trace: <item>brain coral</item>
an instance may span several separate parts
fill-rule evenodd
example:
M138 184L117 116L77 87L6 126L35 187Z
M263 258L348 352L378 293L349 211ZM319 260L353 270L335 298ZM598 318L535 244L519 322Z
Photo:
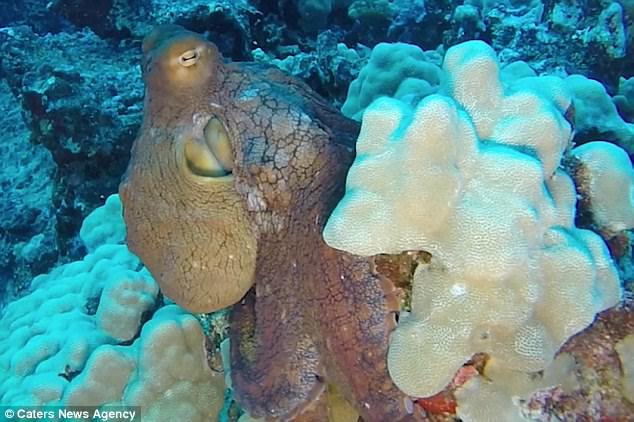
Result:
M487 352L507 368L526 372L543 370L566 339L589 325L597 312L616 304L620 298L620 283L606 246L597 234L574 227L576 193L572 179L558 167L573 132L567 111L572 103L560 81L547 78L548 94L539 89L540 78L506 88L500 80L498 63L494 51L482 41L471 41L449 49L444 61L445 95L426 96L415 109L395 99L379 99L366 110L357 146L357 157L348 175L345 196L329 219L323 235L329 245L360 255L420 250L432 253L431 263L416 268L413 284L411 315L402 316L392 337L388 359L389 370L396 384L408 394L421 397L433 395L446 386L460 366L476 352Z

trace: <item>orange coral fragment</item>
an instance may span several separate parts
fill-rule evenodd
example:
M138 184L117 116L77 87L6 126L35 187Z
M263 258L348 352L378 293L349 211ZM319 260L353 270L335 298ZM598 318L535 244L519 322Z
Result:
M474 376L480 372L472 365L465 365L458 370L448 388L433 396L418 399L414 402L419 405L426 411L433 414L455 414L457 405L455 398L452 391L461 386Z
M454 389L459 387L466 383L471 378L479 373L475 367L471 365L465 365L458 370L455 375L451 383L451 385Z
M434 414L455 414L456 408L456 402L454 398L449 396L446 392L442 392L427 398L423 398L416 400L416 403L428 412Z

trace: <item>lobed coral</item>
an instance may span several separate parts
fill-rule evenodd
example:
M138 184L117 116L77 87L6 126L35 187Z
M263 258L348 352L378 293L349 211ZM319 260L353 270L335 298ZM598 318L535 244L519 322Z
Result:
M432 253L431 263L419 265L414 275L411 314L402 316L391 340L388 365L395 383L408 394L422 398L436 393L448 384L456 372L474 353L485 352L505 368L527 372L542 370L550 363L559 347L571 336L591 324L597 312L619 303L621 285L605 244L597 234L574 226L576 194L572 179L558 167L573 135L570 111L572 99L561 80L552 77L523 79L508 86L503 85L494 51L482 41L471 41L451 48L444 59L444 95L429 95L414 108L394 99L379 99L366 110L357 146L357 158L349 172L345 196L331 216L323 233L328 245L360 255L420 250Z
M415 104L422 98L437 91L440 81L441 70L436 63L435 52L424 52L418 46L402 43L380 43L373 49L368 63L361 71L358 77L350 84L346 100L342 107L342 113L349 117L360 121L366 108L376 99L382 96L389 96Z
M574 98L576 116L575 129L578 133L575 137L580 141L587 141L598 138L611 141L629 151L634 151L634 123L626 122L619 114L617 108L601 83L581 75L571 75L564 79L566 87Z
M33 280L31 293L7 306L0 319L0 405L88 405L92 406L113 405L141 406L144 420L157 421L172 421L177 417L192 421L216 420L224 400L224 381L221 375L213 373L206 363L205 338L199 323L195 318L175 305L169 305L154 312L158 305L158 286L136 258L121 241L126 237L118 195L113 195L106 201L106 205L88 216L80 232L91 252L83 259L57 268L49 274L38 276Z
M631 123L634 122L634 77L626 78L620 77L618 93L613 97L613 101L616 106L619 113L623 118L625 120Z
M125 225L121 217L123 211L121 202L118 195L111 195L106 200L104 204L96 209L85 218L80 229L79 235L86 248L90 252L94 252L99 246L107 244L123 244L125 240Z
M604 233L613 235L634 226L634 171L627 153L622 149L611 143L598 141L588 143L575 148L572 153L579 161L579 166L576 170L577 187L589 209L596 228Z

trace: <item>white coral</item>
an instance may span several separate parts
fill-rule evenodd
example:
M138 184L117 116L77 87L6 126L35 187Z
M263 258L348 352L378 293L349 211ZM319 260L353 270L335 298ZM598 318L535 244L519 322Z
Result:
M38 276L32 282L32 292L8 305L0 317L0 405L88 405L97 406L110 404L141 406L144 421L211 421L216 420L224 399L224 381L220 375L212 373L206 362L203 332L197 320L175 305L160 308L143 327L142 315L155 309L158 286L136 257L120 242L125 235L119 198L113 194L105 205L87 217L81 231L82 237L91 251L84 259L58 267L49 274ZM120 345L133 340L132 344Z
M571 178L558 168L573 132L564 115L571 101L561 80L536 78L508 88L502 84L494 51L482 41L472 41L451 48L444 59L445 95L431 95L414 108L393 99L378 100L366 110L357 146L357 158L347 177L346 194L329 219L323 235L329 245L361 256L424 249L432 254L431 264L418 267L414 276L411 315L401 318L391 341L387 365L396 384L410 396L431 396L447 385L459 367L475 353L484 351L497 359L502 366L519 371L538 371L547 366L560 346L571 336L589 325L597 312L616 304L621 297L618 275L601 238L592 232L574 227L576 192Z

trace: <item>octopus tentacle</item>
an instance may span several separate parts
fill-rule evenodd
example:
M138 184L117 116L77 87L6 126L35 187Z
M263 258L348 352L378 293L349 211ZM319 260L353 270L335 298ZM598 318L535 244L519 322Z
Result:
M256 272L256 287L240 302L233 306L231 320L231 355L232 379L237 399L252 416L288 420L298 415L324 391L324 372L317 347L306 325L310 324L305 315L306 304L296 298L296 289L301 289L298 272L286 255L272 249L266 258L259 261Z

